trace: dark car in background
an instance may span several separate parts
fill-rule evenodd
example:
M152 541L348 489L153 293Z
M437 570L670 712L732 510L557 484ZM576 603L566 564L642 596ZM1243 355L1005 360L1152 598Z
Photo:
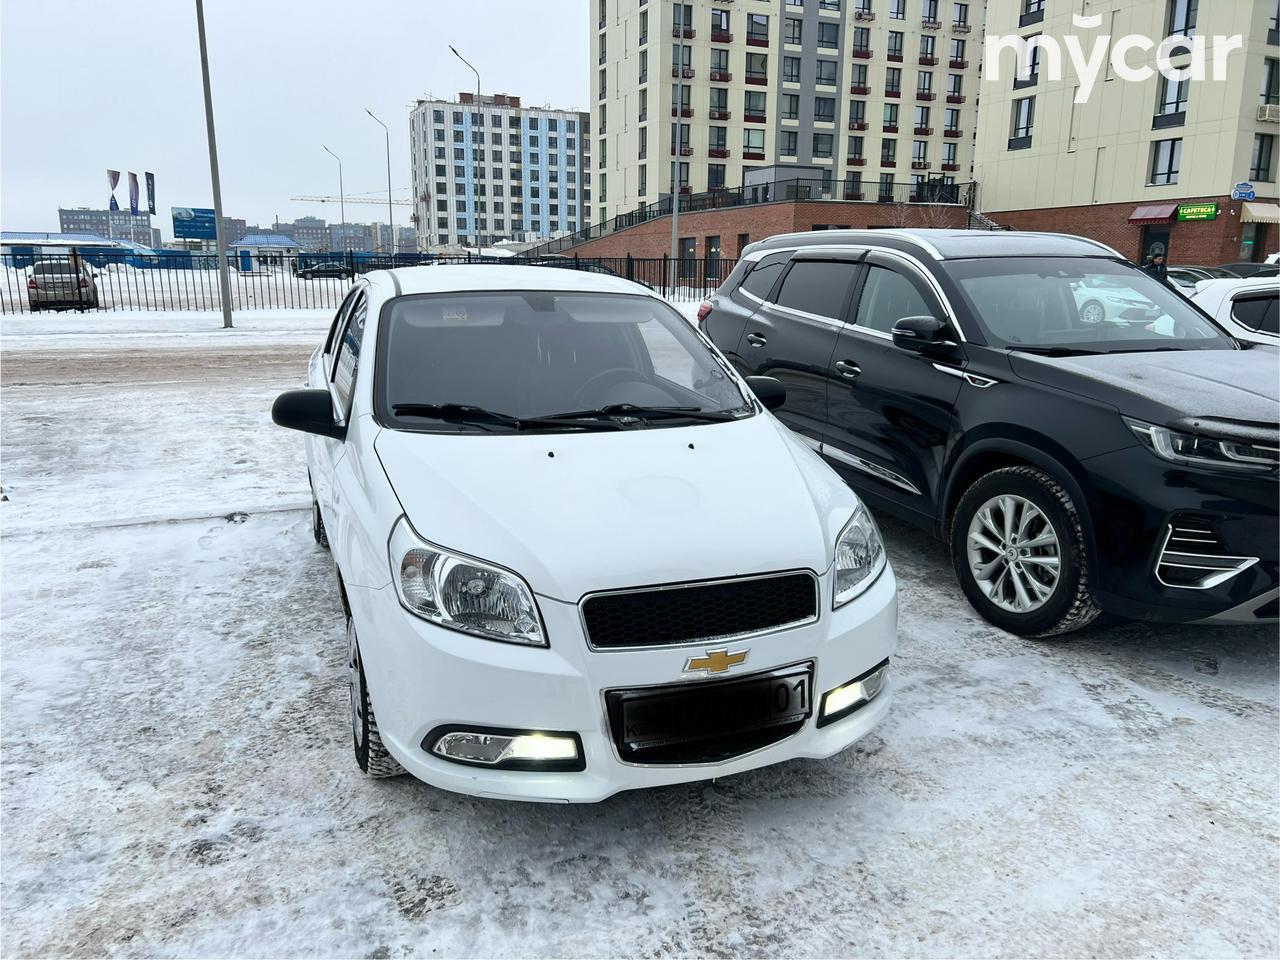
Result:
M297 277L305 279L319 279L323 278L350 279L355 276L355 269L344 261L318 261L297 269Z
M894 513L947 539L957 576L968 599L990 622L1020 635L1047 636L1083 627L1104 610L1124 617L1170 621L1260 622L1278 619L1277 467L1280 462L1280 352L1264 347L1245 350L1186 299L1098 242L1054 234L932 230L876 230L782 235L754 244L699 315L700 327L745 375L776 377L787 389L778 415L877 509ZM1107 291L1107 310L1093 309L1094 291Z

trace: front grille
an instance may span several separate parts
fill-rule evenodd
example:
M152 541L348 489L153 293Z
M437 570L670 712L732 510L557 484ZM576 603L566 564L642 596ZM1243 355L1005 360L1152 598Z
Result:
M582 602L582 612L588 643L594 648L627 648L670 645L718 640L801 624L817 618L818 594L816 578L806 571L781 574L706 583L696 583L591 595Z
M1169 525L1164 543L1157 559L1156 570L1157 579L1166 586L1188 589L1206 589L1222 584L1257 562L1259 558L1230 555L1209 521L1198 518L1178 517Z

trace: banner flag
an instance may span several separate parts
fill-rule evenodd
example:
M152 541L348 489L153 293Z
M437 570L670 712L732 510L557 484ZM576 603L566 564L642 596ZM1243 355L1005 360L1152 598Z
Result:
M107 169L107 175L109 186L109 209L112 211L118 211L119 207L114 195L114 190L118 184L120 176L120 172L116 170Z
M128 172L130 206L130 211L131 215L135 216L139 214L139 182L136 174L132 172Z
M109 200L109 211L119 211L119 205L113 193Z
M156 213L155 188L155 179L153 173L147 172L145 176L147 200L148 213L154 216Z

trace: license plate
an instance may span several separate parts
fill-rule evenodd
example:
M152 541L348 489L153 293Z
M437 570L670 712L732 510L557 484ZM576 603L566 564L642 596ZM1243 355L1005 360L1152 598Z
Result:
M687 684L655 691L615 691L612 695L620 700L620 740L627 752L647 750L675 744L686 744L801 723L812 714L811 666L805 665L739 679Z

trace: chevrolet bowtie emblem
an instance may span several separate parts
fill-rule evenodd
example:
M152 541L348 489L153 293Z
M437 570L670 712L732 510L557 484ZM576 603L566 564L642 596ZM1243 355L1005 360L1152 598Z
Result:
M688 658L684 669L685 673L698 672L719 673L726 672L731 668L746 662L749 650L743 650L731 652L725 649L707 651L705 656Z

